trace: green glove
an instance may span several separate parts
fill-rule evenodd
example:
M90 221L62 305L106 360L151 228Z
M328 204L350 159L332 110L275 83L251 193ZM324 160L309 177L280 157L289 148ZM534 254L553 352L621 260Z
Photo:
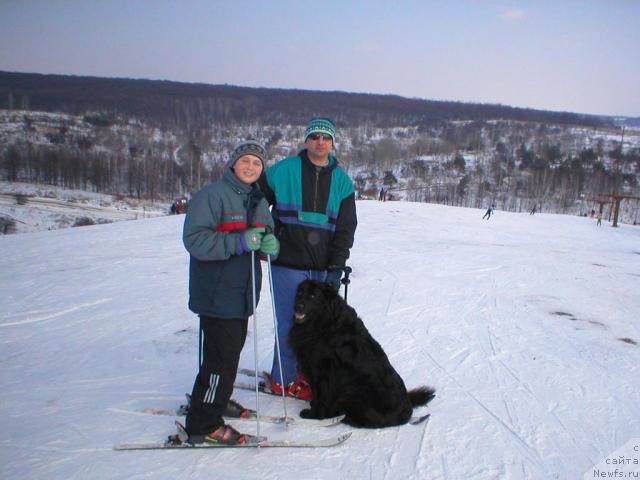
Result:
M256 251L260 248L265 230L265 227L259 227L257 228L251 228L247 229L244 233L240 235L241 251L248 252L252 250Z
M261 252L267 255L274 256L278 254L279 250L279 242L273 233L269 233L264 235L260 249Z

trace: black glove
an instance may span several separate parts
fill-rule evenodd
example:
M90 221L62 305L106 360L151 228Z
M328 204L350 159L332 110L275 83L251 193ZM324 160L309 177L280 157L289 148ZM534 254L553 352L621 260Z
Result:
M335 266L328 266L327 269L327 274L325 282L333 287L336 291L339 291L341 283L341 279L343 272L341 267Z

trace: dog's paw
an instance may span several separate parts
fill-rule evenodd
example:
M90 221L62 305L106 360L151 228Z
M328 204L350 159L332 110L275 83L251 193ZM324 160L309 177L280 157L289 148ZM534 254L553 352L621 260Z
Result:
M315 418L311 409L308 408L306 409L301 410L299 414L301 418Z

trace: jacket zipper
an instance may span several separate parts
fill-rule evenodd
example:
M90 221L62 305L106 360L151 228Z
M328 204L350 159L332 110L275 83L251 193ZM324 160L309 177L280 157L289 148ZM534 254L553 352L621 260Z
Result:
M315 186L314 199L313 210L314 212L318 212L317 204L318 196L318 192L319 182L320 172L319 167L316 167L316 177Z

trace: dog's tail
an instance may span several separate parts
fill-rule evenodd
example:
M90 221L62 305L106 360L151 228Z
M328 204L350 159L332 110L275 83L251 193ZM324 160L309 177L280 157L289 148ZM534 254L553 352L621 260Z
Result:
M435 389L426 386L422 386L408 391L408 395L411 403L413 407L426 405L428 403L435 397Z

